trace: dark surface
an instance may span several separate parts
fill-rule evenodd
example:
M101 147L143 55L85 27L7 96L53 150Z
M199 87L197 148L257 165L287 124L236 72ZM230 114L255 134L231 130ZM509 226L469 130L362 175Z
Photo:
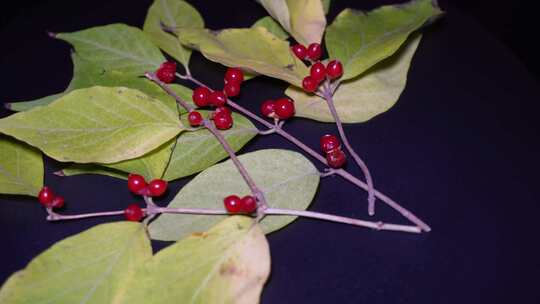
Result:
M262 303L477 303L538 302L537 275L539 270L536 219L539 215L537 181L538 125L534 119L539 99L538 84L511 52L470 18L447 5L445 18L427 29L413 62L407 87L396 106L367 123L346 126L352 142L370 166L377 188L408 207L433 227L432 233L420 235L373 231L344 225L301 219L280 231L268 236L272 257L272 275L263 293ZM2 70L1 102L35 98L62 91L71 77L70 47L63 42L49 39L44 31L64 32L78 30L97 25L120 22L141 26L151 1L95 1L85 4L59 0L52 5L37 7L1 31L0 66ZM0 268L0 282L58 240L104 222L116 220L109 218L57 223L45 222L45 213L35 200L12 196L0 196L0 227L4 232ZM45 182L66 197L69 213L122 209L136 198L129 194L123 181L101 176L56 177L51 173L60 166L48 159ZM337 177L323 179L311 209L349 216L367 218L365 193ZM253 1L228 2L232 8L241 5L241 9L225 10L209 1L199 1L194 4L202 13L209 28L246 27L266 13ZM285 85L280 81L258 78L245 84L239 102L255 110L264 97L280 97ZM317 147L318 137L327 132L334 132L334 126L296 118L287 125L287 129L313 147ZM224 69L194 54L191 65L193 73L209 84L220 86ZM255 139L242 152L274 147L298 150L277 135ZM329 20L345 7L370 8L380 5L382 1L334 1ZM403 219L379 203L377 219L404 223ZM161 201L166 203L189 179L173 183L169 196ZM160 241L155 248L161 248L166 244ZM354 175L359 171L349 166ZM0 109L2 116L9 114Z

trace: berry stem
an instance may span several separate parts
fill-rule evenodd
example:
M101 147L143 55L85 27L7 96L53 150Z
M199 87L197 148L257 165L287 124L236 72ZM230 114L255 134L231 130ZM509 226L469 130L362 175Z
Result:
M375 215L375 192L372 177L370 172L366 164L354 150L350 144L347 137L345 132L340 118L335 107L333 99L333 93L327 80L322 91L324 98L327 102L330 111L335 121L338 131L343 142L346 148L362 171L366 179L368 187L367 191L368 193L368 215Z
M124 210L120 210L118 211L99 212L93 213L89 213L73 215L64 215L56 213L52 211L48 211L47 221L55 221L68 220L79 219L95 217L112 216L118 215L122 215L124 214Z
M148 79L154 82L159 86L168 94L172 97L176 99L177 103L185 109L186 111L191 112L195 109L189 104L183 100L173 91L171 89L168 85L158 79L155 73L146 72L145 75ZM189 77L189 74L185 74L188 75Z

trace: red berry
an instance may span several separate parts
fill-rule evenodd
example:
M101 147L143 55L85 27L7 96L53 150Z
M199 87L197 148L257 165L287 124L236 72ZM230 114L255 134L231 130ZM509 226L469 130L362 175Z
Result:
M265 100L261 105L261 112L264 116L268 117L272 117L275 111L275 101L273 100Z
M157 71L156 75L160 81L164 82L165 83L171 83L174 81L175 77L175 72L173 71L162 68L159 68Z
M203 118L201 114L197 111L191 111L188 115L188 120L190 125L194 127L200 126L202 124L203 120Z
M219 106L221 107L217 107L214 111L214 115L218 113L227 113L225 114L230 115L232 114L230 110L227 107L223 106Z
M331 151L326 155L326 159L329 166L333 168L338 168L342 167L345 163L346 161L346 157L345 153L341 150L340 149L336 149Z
M142 209L136 204L130 204L124 211L124 215L127 220L130 221L139 221L144 217L144 213Z
M160 67L160 69L163 69L169 71L176 72L177 67L176 62L171 61L167 61L163 63L162 63Z
M237 68L228 68L227 72L225 74L224 78L227 83L237 83L238 85L242 83L244 79L244 76L243 71Z
M328 76L332 79L335 79L341 77L343 73L343 67L340 61L337 60L333 60L328 63L326 68Z
M304 91L309 92L313 92L317 89L319 82L310 76L308 76L304 78L302 84Z
M231 195L224 198L224 205L227 211L231 213L237 213L242 211L242 199L236 195Z
M198 87L193 91L192 98L193 102L199 107L203 107L208 105L209 103L209 96L211 93L209 89L205 87Z
M38 195L38 199L41 204L46 207L51 207L51 205L55 196L53 192L49 187L45 186L40 190L40 191Z
M314 61L319 59L321 57L322 53L322 49L320 44L318 43L312 43L308 46L307 51L307 55L310 59Z
M130 174L128 177L128 188L132 193L140 195L144 192L147 186L147 184L143 176L136 174Z
M313 64L310 69L310 75L312 79L313 79L319 83L326 78L326 69L324 65L320 62L317 62Z
M52 201L50 205L51 208L56 209L62 208L64 205L65 200L64 199L62 196L55 196Z
M214 120L215 127L221 130L226 130L232 127L233 123L233 120L231 115L227 113L223 112L217 112L219 113L215 113L213 118Z
M291 46L292 53L293 52L299 59L303 60L306 58L307 54L307 49L304 45L298 44Z
M211 93L210 94L208 100L209 104L216 107L223 106L226 104L227 100L227 98L223 92L219 91L215 91Z
M294 104L292 100L288 98L281 98L277 100L276 101L274 107L275 114L276 114L278 118L283 119L287 119L293 116L295 112L295 108Z
M164 194L167 189L168 184L167 181L160 179L153 179L148 185L148 190L149 194L147 195L154 197L158 197Z
M248 195L249 196L245 196L241 199L242 201L241 205L242 209L241 211L247 213L252 213L256 211L257 209L257 203L256 199L252 196Z
M321 149L324 153L328 153L334 150L339 149L340 149L341 143L340 145L340 141L336 136L329 134L325 134L327 135L322 136L320 140L320 143Z
M240 91L240 84L236 82L230 82L226 83L223 90L225 94L229 97L233 97L239 95Z

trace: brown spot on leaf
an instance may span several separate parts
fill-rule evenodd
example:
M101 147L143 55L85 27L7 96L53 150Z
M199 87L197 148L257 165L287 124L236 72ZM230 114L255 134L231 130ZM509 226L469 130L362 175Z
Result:
M220 266L219 273L221 276L231 276L240 274L242 272L232 263L226 263Z

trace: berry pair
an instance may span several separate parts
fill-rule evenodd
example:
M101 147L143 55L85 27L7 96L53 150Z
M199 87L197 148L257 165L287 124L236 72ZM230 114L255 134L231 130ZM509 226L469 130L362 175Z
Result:
M171 83L173 82L175 78L176 68L176 63L174 62L169 61L162 63L156 72L156 75L159 80L165 83Z
M153 179L150 183L146 183L145 179L143 176L136 174L130 174L128 177L128 187L131 192L135 194L153 197L157 197L163 195L167 189L168 183L161 179Z
M287 98L282 98L275 100L268 100L264 101L261 105L261 113L265 116L271 118L287 119L293 116L295 112L295 108L294 103L291 99Z
M212 118L217 129L224 130L231 128L233 124L233 120L231 111L227 107L223 106L218 106L211 115L211 120ZM188 115L188 120L191 126L196 127L202 125L204 120L200 112L196 111L191 111Z
M224 198L224 205L226 209L229 213L254 213L257 209L257 203L256 199L252 196L248 195L241 198L236 195L231 195Z
M345 153L341 149L341 144L339 140L336 136L329 134L325 134L327 135L322 136L320 140L321 150L326 154L326 158L328 165L332 168L340 168L344 165L346 161L346 157Z
M55 195L53 191L49 187L45 186L39 191L38 195L38 199L41 204L45 207L47 208L54 209L62 208L64 205L64 197Z
M304 45L300 44L293 45L291 48L292 51L299 59L304 60L308 59L314 61L318 60L321 57L322 53L322 48L320 44L318 43L312 43L306 48Z
M307 92L314 92L323 80L327 77L332 80L341 77L343 73L343 67L340 61L333 60L328 63L326 68L322 62L317 62L312 65L310 69L310 75L305 77L302 82L303 89Z

